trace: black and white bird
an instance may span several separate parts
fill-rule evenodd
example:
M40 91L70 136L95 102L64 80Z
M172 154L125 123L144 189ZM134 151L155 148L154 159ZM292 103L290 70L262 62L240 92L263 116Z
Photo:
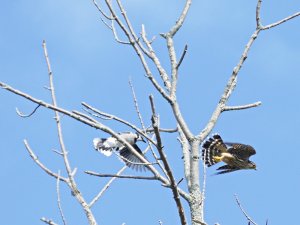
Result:
M111 156L113 152L113 151L118 152L121 157L120 157L125 164L129 167L136 170L141 171L146 170L146 168L142 161L135 155L125 146L114 137L110 136L112 137L104 138L94 138L93 141L94 148L106 156ZM140 155L144 157L142 152L140 148L138 147L136 143L137 141L141 141L145 142L143 138L138 133L128 132L124 132L122 133L118 133L120 137L121 137L129 143Z

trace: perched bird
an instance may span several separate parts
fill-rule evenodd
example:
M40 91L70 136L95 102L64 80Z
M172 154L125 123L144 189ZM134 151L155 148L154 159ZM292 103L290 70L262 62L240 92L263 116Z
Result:
M120 158L124 161L127 166L133 169L139 170L141 171L146 169L146 168L138 157L135 155L125 146L114 137L110 136L112 137L104 138L94 138L93 141L94 148L106 156L111 156L112 152L114 151L118 152L121 157ZM137 141L141 141L145 142L143 138L137 133L127 132L123 132L125 133L118 133L120 137L121 137L125 140L139 153L143 156L143 154L141 150L136 144Z
M238 170L247 169L256 169L256 164L249 160L249 157L257 153L252 146L238 143L234 143L224 142L223 141L219 134L214 134L213 136L203 143L202 148L202 158L205 164L209 167L222 161L227 164L216 169L221 171L215 174L222 174Z

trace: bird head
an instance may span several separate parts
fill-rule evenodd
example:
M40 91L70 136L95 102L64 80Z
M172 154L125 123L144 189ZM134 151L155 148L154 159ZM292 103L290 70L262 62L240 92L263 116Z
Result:
M256 170L256 164L254 162L250 161L248 163L248 167L249 169L253 169Z
M136 140L137 141L141 141L146 143L146 142L143 137L144 136L142 136L138 133L136 133L136 137L137 135Z

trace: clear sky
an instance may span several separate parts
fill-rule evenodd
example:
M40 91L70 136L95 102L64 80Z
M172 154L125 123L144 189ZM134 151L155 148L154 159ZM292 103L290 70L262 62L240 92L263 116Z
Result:
M220 133L225 140L251 144L258 153L251 159L257 163L258 171L242 171L220 176L209 176L215 172L214 166L208 170L205 210L205 219L208 224L235 225L248 223L235 202L233 194L237 194L247 212L258 223L263 225L268 218L270 225L297 225L298 221L300 194L300 144L299 139L300 121L299 117L300 79L300 17L273 29L262 32L252 48L238 78L238 84L229 102L230 106L262 101L262 107L241 111L227 112L222 115L213 131ZM91 1L56 1L17 0L2 2L0 9L0 80L37 98L50 102L50 93L43 87L48 85L47 69L43 55L42 40L46 39L52 67L59 106L71 110L82 110L80 103L84 101L106 112L114 114L134 123L138 123L128 82L130 76L134 84L145 124L150 125L150 107L148 99L149 94L154 93L162 127L174 128L175 124L169 107L151 86L136 55L130 47L116 43L111 33L102 23L98 12ZM232 70L237 63L245 46L255 29L255 0L247 1L230 0L226 1L213 0L209 1L194 1L185 24L176 37L175 44L177 55L188 44L188 52L180 70L178 90L178 98L184 117L194 133L201 132L217 104ZM56 199L56 180L42 172L30 158L24 147L23 138L27 140L41 161L54 171L63 170L62 158L51 150L59 148L53 112L41 107L31 118L22 119L15 114L15 107L27 114L32 111L36 105L4 90L0 90L0 108L1 144L0 171L2 203L0 207L1 224L41 224L40 217L48 217L61 224ZM114 225L125 223L129 225L154 225L160 220L165 224L179 224L179 219L171 191L162 187L157 181L117 180L93 208L99 224ZM93 150L92 141L94 137L107 137L105 133L96 130L64 116L62 120L65 140L72 166L79 168L76 177L83 194L88 201L106 184L107 180L85 175L85 170L107 173L114 173L124 165L115 157L107 158ZM157 36L153 45L164 66L170 70L165 42L158 34L166 31L175 23L185 1L147 1L128 0L123 3L138 34L143 23L149 36ZM300 10L300 2L289 0L266 1L262 3L262 23L266 25L279 20ZM84 214L66 186L61 184L62 205L68 224L87 224ZM166 153L178 180L184 176L179 143L176 139L177 134L163 134L163 141ZM117 131L126 131L129 129L111 121L101 121ZM126 174L137 174L129 169ZM181 187L186 190L186 185L182 181Z

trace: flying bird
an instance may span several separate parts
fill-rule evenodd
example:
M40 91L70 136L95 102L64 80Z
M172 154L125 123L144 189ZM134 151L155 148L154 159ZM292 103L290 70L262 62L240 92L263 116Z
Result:
M257 152L255 150L252 146L238 143L223 142L222 138L219 134L215 134L203 143L202 148L202 158L205 164L205 165L209 167L222 161L227 165L225 165L220 167L216 170L222 170L215 174L222 174L245 169L256 169L256 164L248 159Z
M94 138L93 141L94 148L106 156L110 156L114 152L112 151L118 152L121 157L120 157L125 164L129 167L136 170L141 171L146 170L146 167L144 166L142 161L135 155L124 145L120 142L114 137L110 136L112 137L104 138ZM136 143L137 141L141 141L145 142L143 138L137 133L128 132L124 132L122 133L118 133L120 137L121 137L129 143L140 155L144 157L142 152L140 148L138 147Z

